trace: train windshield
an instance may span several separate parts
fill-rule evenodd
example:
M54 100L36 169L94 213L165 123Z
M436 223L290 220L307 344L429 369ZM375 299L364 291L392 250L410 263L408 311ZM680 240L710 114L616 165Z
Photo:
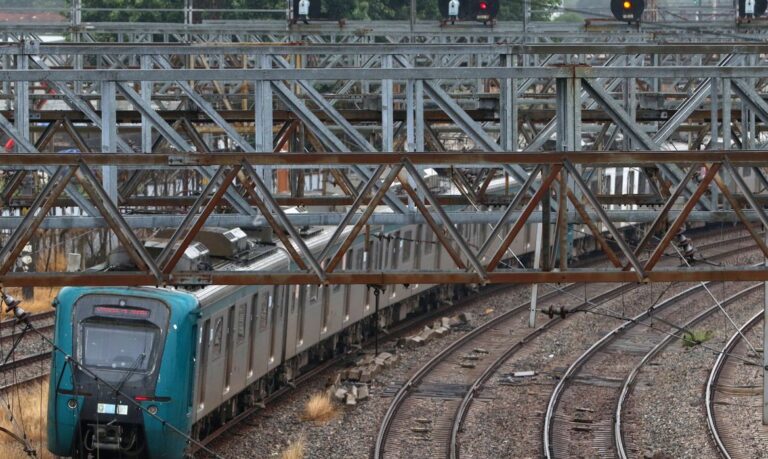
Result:
M131 325L117 324L113 322L91 321L84 321L82 325L82 360L86 367L140 372L144 372L150 369L152 359L150 358L155 341L159 333L158 327L145 323Z

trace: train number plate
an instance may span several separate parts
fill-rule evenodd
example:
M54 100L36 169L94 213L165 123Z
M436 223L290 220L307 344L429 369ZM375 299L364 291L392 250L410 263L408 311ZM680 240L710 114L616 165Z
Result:
M102 403L98 403L97 408L97 412L100 414L109 414L128 415L128 405L119 405Z

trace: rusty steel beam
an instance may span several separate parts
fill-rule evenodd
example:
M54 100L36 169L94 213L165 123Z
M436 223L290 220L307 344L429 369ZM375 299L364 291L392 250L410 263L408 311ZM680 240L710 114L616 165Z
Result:
M660 242L657 246L644 266L644 270L648 271L652 269L660 259L668 245L675 236L689 214L693 209L712 181L720 168L720 164L712 164L703 180L696 189L693 195L687 200L680 213L670 226Z
M268 221L273 221L282 226L305 257L311 268L315 273L319 281L326 283L325 273L319 263L287 217L285 213L279 205L275 202L266 186L263 182L254 168L244 161L242 167L249 181L248 192L262 202L264 206L259 206L260 211L264 212L264 207L267 207L267 213L273 212L271 220L263 214Z
M186 249L193 240L215 208L221 201L224 194L236 177L241 168L240 166L234 166L222 180L217 189L210 198L202 210L199 215L195 215L194 222L184 236L178 247L174 247L170 244L163 251L171 250L172 254L170 258L161 268L164 274L168 274L172 272L174 268L183 255ZM185 227L180 227L174 234L174 240Z
M714 180L716 184L721 191L723 195L730 204L737 217L745 227L752 238L763 253L764 257L768 258L768 247L761 236L745 216L742 210L741 206L725 183L719 175L715 175Z
M666 218L669 212L682 194L683 190L687 187L687 184L695 174L699 164L692 164L688 172L669 197L664 205L660 210L654 222L649 226L647 231L634 251L635 256L639 256L651 240L655 232ZM629 262L625 267L625 269L629 269Z
M402 180L401 183L408 196L413 200L414 204L421 214L423 215L428 226L433 232L439 241L446 250L449 255L459 269L465 270L466 266L458 253L446 237L445 232L434 219L426 206L414 190L406 180Z
M60 166L52 176L27 214L22 222L12 235L9 241L0 250L0 274L4 274L9 271L26 244L32 237L34 233L53 206L56 197L61 194L75 174L77 168L73 166L66 167Z
M486 270L489 273L495 270L507 249L524 225L530 215L537 206L546 193L549 193L549 188L552 182L556 177L562 168L559 164L553 166L548 176L542 182L539 188L528 203L524 209L520 219L516 221L514 226L504 239L492 259L487 265Z
M371 176L360 190L357 196L330 238L320 254L319 259L325 259L330 253L332 246L336 242L350 222L353 216L366 199L368 195L374 188L374 186L386 169L386 165L379 165Z
M367 221L375 210L375 207L380 203L388 189L403 168L403 164L398 164L391 168L388 174L379 188L374 195L372 201L366 208L359 220L355 224L349 233L335 253L326 267L326 274L330 274L339 263Z
M75 176L90 197L93 204L112 230L128 254L132 258L139 268L149 270L155 278L159 280L162 274L154 261L136 235L126 223L118 208L109 197L101 186L92 170L85 164L79 164Z
M0 276L0 283L5 287L70 286L141 286L164 285L174 286L195 285L289 285L318 283L314 273L247 271L196 272L177 272L162 276L159 280L148 272L57 273L33 273L11 272ZM349 285L378 284L382 285L403 284L467 284L483 282L477 273L462 271L402 271L356 272L348 271L340 273L327 273L328 284ZM636 272L617 270L571 269L565 272L553 271L501 269L487 274L487 282L497 284L563 283L579 282L632 283L638 282ZM768 269L751 267L733 267L729 268L693 268L689 269L663 268L647 272L643 283L726 281L740 282L747 281L768 281Z
M313 195L298 197L293 197L284 195L272 195L276 202L282 206L348 206L353 204L356 198L352 196ZM120 207L188 207L194 204L196 196L134 196L120 200ZM462 195L435 195L437 201L444 206L459 206L472 204ZM508 205L513 197L509 195L487 195L474 204L483 205ZM34 196L28 195L18 195L8 200L5 207L10 208L16 208L29 207L34 200ZM56 199L56 207L72 207L77 205L71 199L62 196ZM368 205L372 199L368 196L362 199L362 204ZM394 196L403 203L407 203L408 198L404 196ZM249 204L257 205L257 201L251 197L246 199ZM615 203L616 204L634 204L634 201L629 200Z
M622 267L621 261L590 217L584 205L577 198L570 188L566 188L567 196L582 220L584 224L586 224L593 236L600 246L602 250L615 267Z

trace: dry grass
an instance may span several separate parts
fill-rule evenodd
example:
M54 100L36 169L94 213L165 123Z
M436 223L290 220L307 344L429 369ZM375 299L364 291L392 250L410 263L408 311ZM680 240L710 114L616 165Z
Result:
M28 385L16 391L9 392L4 395L5 399L11 402L13 409L14 422L10 422L7 408L3 406L0 410L0 425L18 435L22 434L20 429L22 425L31 446L36 450L37 458L52 457L46 448L46 417L47 413L48 385L47 378L38 382ZM0 458L23 458L28 457L20 443L4 433L0 433Z
M322 422L328 421L334 418L337 413L337 409L333 402L330 395L326 393L318 393L311 396L305 407L304 413L302 419L307 421Z
M34 298L31 300L23 300L21 288L9 288L3 289L5 293L9 294L22 301L21 307L26 311L32 313L37 313L51 310L52 308L51 303L58 293L61 288L55 287L51 288L47 287L36 287L34 290ZM2 317L6 319L10 317ZM5 308L3 304L3 311Z
M305 456L305 439L303 435L301 435L294 441L289 444L287 448L283 451L281 455L281 459L303 459Z

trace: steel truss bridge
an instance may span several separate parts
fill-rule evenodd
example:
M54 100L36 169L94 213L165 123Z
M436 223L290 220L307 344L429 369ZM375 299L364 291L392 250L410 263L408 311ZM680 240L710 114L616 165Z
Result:
M741 222L751 230L756 246L768 256L768 248L757 235L757 225L768 225L764 211L768 103L764 100L768 49L761 27L712 20L704 33L696 23L653 23L638 28L605 22L591 25L499 24L492 29L470 26L448 29L432 24L385 23L352 24L314 24L304 28L273 22L166 25L131 24L2 26L8 42L0 45L0 129L13 153L0 155L0 228L5 235L0 254L0 283L5 286L56 285L165 285L263 283L457 283L603 281L660 281L717 279L768 279L768 270L746 267L700 268L679 271L656 268L656 261L684 222ZM176 272L174 259L152 260L138 240L143 228L178 227L177 238L187 244L202 226L265 225L281 238L297 267L293 272ZM339 263L350 240L342 230L359 234L366 225L419 223L431 226L456 265L447 272L352 272ZM132 273L24 273L11 270L36 229L109 228L140 268ZM597 239L615 268L588 272L569 267L567 257L538 269L500 267L508 245L526 224L541 222L554 244L563 244L564 225L577 225ZM303 247L296 233L304 225L336 225L340 250L316 256ZM641 248L652 251L647 260L616 229L623 223L646 223L662 235L658 244L649 230ZM469 247L454 226L466 222L487 222L493 229L483 247ZM603 186L604 176L639 169L642 191L626 193ZM431 191L421 176L427 168L439 170L450 184L448 191ZM149 184L185 177L183 187L170 195ZM71 36L73 43L43 43L40 39L51 32ZM506 193L486 193L490 184L505 178ZM286 206L301 206L305 212L285 212ZM316 177L323 186L305 186Z

